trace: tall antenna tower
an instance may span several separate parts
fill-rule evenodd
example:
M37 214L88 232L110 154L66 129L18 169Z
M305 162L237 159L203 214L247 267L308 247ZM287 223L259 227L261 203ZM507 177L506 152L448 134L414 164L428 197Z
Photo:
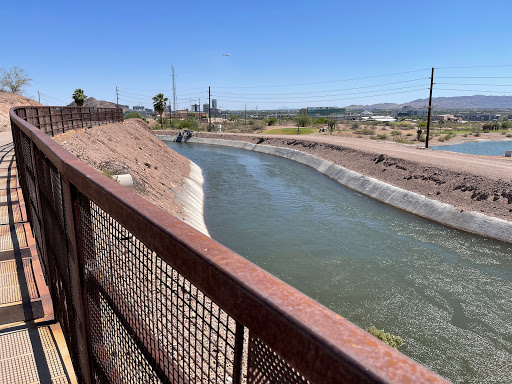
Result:
M172 64L172 76L173 94L173 108L175 112L176 110L176 90L175 73L175 68Z

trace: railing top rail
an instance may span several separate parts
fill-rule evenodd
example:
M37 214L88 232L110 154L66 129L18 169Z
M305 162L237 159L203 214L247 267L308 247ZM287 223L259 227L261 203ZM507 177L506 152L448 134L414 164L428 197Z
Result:
M414 383L426 382L433 383L446 381L408 357L381 342L371 335L242 257L135 194L79 160L41 131L16 115L16 110L23 107L15 107L10 110L11 121L28 136L69 182L75 186L156 253L193 283L235 319L248 328L309 379L314 382L331 383L347 381L372 382Z

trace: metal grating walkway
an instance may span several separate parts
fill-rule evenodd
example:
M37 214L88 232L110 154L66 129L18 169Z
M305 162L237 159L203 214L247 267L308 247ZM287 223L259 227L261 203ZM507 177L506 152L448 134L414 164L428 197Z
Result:
M45 283L30 226L27 222L23 198L18 179L11 134L7 133L0 133L0 384L29 383L75 383L76 380L67 348L60 326L53 318L53 308L48 289Z

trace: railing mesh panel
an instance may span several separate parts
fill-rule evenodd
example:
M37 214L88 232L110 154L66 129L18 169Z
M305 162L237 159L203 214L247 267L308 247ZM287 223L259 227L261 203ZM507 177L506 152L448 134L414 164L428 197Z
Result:
M298 371L293 368L275 352L263 342L256 337L250 336L249 340L248 363L248 371L247 382L252 384L283 383L298 384L309 383Z
M90 317L90 327L95 330L91 341L94 364L99 365L112 381L135 382L155 382L161 380L176 383L225 383L233 380L236 322L185 278L98 206L80 194L80 225L86 277L87 304Z

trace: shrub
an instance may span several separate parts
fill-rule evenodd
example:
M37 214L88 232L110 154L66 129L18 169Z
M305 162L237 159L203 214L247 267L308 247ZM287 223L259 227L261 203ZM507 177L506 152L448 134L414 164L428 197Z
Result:
M375 130L370 128L366 127L357 132L358 134L367 135L375 135Z
M400 136L403 134L399 131L394 130L389 133L393 136Z
M178 128L181 129L190 129L197 130L199 126L198 122L194 118L190 118L190 116L188 119L182 120L178 123Z
M138 112L129 112L124 115L124 120L134 118L143 119L143 116Z
M377 139L380 140L386 140L388 138L387 134L379 134L378 136L377 134Z
M273 126L277 122L277 118L265 118L264 120L267 125L269 126Z
M365 330L368 332L390 346L396 349L401 346L405 344L402 338L398 336L393 335L389 333L387 333L383 330L379 330L374 326L369 327Z
M507 139L508 138L511 138L512 136L512 134L506 134Z
M327 124L328 120L328 119L321 117L318 118L312 123L316 125L319 124Z
M358 121L354 121L351 125L351 128L355 130L357 130L358 129L360 124L359 123Z

